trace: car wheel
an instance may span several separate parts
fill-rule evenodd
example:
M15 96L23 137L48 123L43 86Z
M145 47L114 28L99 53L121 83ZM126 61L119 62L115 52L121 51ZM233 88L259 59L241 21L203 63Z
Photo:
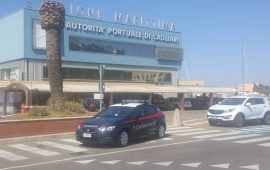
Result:
M218 124L216 122L212 120L208 120L209 125L212 126L214 126Z
M127 132L128 131L123 130L125 131L121 131L118 136L117 140L117 144L120 148L121 147L127 146L129 140L129 136Z
M158 127L157 136L159 138L163 138L165 135L166 128L164 124L162 124Z
M245 119L243 115L241 114L237 114L234 120L234 126L236 127L240 127L244 126L244 123Z
M265 112L264 119L263 120L265 124L270 125L270 113L268 111L266 114Z

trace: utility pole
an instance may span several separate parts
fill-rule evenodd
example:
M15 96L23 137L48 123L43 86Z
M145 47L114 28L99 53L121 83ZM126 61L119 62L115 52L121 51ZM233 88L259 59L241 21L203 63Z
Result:
M99 106L100 110L100 112L103 108L103 102L104 94L105 86L103 78L106 65L102 64L100 64L99 67L99 74L100 78L99 85L99 93L100 107Z
M244 61L245 63L244 52L244 40L243 36L241 37L242 41L242 79L243 87L242 88L243 92L243 96L245 92L245 71L244 66L245 68Z

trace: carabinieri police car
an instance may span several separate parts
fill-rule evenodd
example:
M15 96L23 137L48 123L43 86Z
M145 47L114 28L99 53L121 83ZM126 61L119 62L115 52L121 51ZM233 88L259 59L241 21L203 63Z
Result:
M121 104L114 104L100 112L92 118L87 119L78 126L76 132L76 139L83 144L100 143L102 144L107 143L114 143L119 146L122 147L126 146L130 140L149 136L154 135L158 138L164 138L166 129L165 116L159 109L159 108L146 102L123 101Z

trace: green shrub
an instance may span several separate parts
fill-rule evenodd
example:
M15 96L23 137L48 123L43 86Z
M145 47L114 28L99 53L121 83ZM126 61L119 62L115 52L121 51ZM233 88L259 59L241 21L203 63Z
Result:
M68 112L84 113L85 113L85 110L82 104L77 102L71 101L65 101L63 108L63 111Z
M73 115L73 113L85 113L85 110L82 104L74 101L65 101L63 105L61 106L54 106L50 107L50 112L60 112L65 114L66 115Z
M50 114L47 108L48 107L35 107L31 108L28 112L27 111L28 115L33 116L49 116Z

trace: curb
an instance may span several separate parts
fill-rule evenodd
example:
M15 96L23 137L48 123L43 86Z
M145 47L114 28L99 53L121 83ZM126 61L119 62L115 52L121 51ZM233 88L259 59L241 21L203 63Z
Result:
M44 140L59 139L67 137L68 138L75 138L75 132L68 132L66 133L50 134L42 135L30 136L18 137L12 138L8 138L0 139L0 144L3 143L9 143L26 142L30 142Z

